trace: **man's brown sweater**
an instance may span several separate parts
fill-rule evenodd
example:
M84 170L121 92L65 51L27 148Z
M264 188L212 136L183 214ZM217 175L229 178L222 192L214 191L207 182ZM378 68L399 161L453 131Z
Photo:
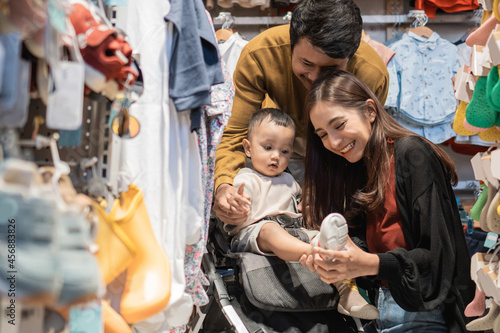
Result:
M239 58L233 78L236 90L231 116L216 153L215 182L215 190L222 183L232 184L234 178L239 169L245 166L245 156L242 146L242 140L246 137L249 120L252 114L260 108L267 94L277 107L290 115L297 126L294 154L303 156L305 151L305 135L301 125L303 116L305 99L308 91L292 71L292 56L290 44L289 24L268 29L251 40L244 48ZM349 61L346 70L354 74L370 87L377 96L383 105L387 97L389 78L386 66L378 54L365 42L361 41L359 48Z

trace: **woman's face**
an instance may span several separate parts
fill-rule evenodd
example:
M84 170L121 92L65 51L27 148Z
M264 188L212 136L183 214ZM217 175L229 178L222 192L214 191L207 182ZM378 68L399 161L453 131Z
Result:
M346 108L327 102L319 102L313 106L310 112L310 119L317 135L320 137L325 148L334 153L343 157L352 164L359 161L364 157L364 151L370 136L371 129L371 125L375 119L375 111L367 111L373 109L369 108L365 111L365 117L362 116L359 110L352 108ZM371 106L370 102L366 103Z

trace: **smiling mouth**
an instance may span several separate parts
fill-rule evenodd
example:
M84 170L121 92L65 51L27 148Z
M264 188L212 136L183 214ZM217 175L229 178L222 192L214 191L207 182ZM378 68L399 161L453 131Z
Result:
M352 142L340 150L338 151L343 154L344 154L351 150L354 146L355 145L355 141Z

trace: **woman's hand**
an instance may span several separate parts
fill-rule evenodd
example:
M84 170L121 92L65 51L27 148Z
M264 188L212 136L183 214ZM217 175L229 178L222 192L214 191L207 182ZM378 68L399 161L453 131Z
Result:
M236 196L241 197L250 202L247 194L243 192L241 185L239 189L229 184L221 184L217 189L215 196L214 203L213 207L214 211L219 219L224 222L233 225L237 225L242 223L246 221L248 217L249 210L244 211L238 210L231 206L229 202L230 198L235 194Z
M322 281L329 284L344 280L361 276L377 275L379 268L379 259L377 255L365 252L355 245L349 237L347 239L345 250L339 251L329 250L317 247L314 248L315 255L304 255L300 258L299 262L310 271L314 271L319 274Z

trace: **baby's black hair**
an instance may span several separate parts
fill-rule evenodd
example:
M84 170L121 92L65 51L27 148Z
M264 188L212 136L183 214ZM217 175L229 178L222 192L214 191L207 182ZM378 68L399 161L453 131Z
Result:
M251 117L249 121L248 132L247 137L250 137L251 133L255 126L262 123L262 121L269 118L269 120L279 126L287 127L291 126L295 132L296 128L295 124L291 117L286 113L278 109L274 108L263 108L255 112Z

